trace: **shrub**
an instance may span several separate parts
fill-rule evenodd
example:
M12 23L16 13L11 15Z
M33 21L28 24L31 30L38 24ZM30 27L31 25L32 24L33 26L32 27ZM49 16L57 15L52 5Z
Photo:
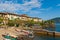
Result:
M14 26L16 24L12 23L8 23L7 25L10 26Z

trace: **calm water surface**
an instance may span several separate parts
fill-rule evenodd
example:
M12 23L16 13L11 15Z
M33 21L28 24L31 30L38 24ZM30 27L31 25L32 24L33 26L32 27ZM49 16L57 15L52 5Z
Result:
M60 37L55 37L43 36L35 36L34 40L60 40ZM60 32L60 23L56 23L55 26L55 31ZM50 28L50 31L54 31L54 29L52 28Z
M56 23L56 27L55 25L56 28L55 28L57 32L60 32L60 23Z
M60 37L54 37L42 36L36 36L34 40L60 40Z

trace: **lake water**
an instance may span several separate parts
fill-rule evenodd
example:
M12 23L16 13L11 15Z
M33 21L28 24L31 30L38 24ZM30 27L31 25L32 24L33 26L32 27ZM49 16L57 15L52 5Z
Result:
M58 32L60 32L60 23L56 23L55 26L56 28L54 29Z
M36 36L34 40L60 40L60 37L55 37L43 36Z
M34 40L60 40L60 37L55 37L43 36L35 36ZM55 31L60 32L60 23L56 23L55 26L54 30L53 28L49 28L50 31Z

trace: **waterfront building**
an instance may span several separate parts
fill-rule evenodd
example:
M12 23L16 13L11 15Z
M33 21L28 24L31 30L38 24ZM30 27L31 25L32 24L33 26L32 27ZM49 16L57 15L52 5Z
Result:
M12 13L5 12L5 13L0 12L0 17L4 17L2 18L7 21L9 18L9 20L13 20L17 18L20 18L18 19L26 21L30 20L34 20L36 22L42 22L42 19L40 18L34 17L30 17L25 14L20 15Z
M20 14L20 19L26 21L30 20L29 19L29 16L25 15L27 14L22 14L21 16Z
M41 18L33 17L33 20L36 22L42 22L43 20Z

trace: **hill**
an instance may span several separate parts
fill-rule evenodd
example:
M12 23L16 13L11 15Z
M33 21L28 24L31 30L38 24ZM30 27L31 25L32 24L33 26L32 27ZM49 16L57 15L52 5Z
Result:
M52 20L56 23L60 23L60 17L55 17L57 18L50 19Z

